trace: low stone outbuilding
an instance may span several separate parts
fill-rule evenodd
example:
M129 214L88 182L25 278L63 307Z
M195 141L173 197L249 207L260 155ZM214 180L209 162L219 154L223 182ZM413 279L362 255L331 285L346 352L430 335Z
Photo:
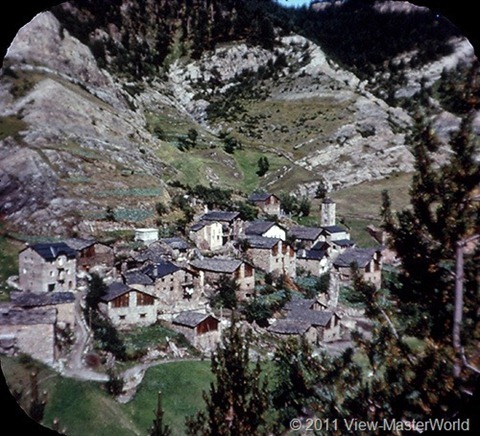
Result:
M25 309L42 308L52 308L56 309L57 316L56 319L57 324L62 324L66 327L74 328L75 322L75 294L71 292L60 292L39 294L31 292L12 292L10 295L10 301L14 306Z
M19 284L21 289L38 293L46 292L71 291L75 290L76 286L76 251L63 242L58 243L48 243L36 244L28 247L21 251L19 255Z
M173 318L173 328L177 331L185 335L185 336L193 346L203 351L210 351L214 349L219 342L221 337L220 323L219 319L212 315L196 312L184 312Z
M120 327L125 327L133 325L151 325L157 321L157 314L155 301L156 297L152 294L135 289L121 282L115 282L108 286L107 294L101 298L100 308L110 319L113 325Z
M42 307L25 309L8 304L0 306L0 347L4 348L3 352L12 355L19 353L24 353L29 355L35 359L50 365L56 361L57 355L57 350L55 342L55 335L57 315L56 309L52 307Z

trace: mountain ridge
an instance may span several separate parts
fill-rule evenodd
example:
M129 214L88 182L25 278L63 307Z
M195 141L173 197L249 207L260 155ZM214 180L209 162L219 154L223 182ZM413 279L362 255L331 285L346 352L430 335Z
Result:
M53 14L48 12L37 17L17 35L6 58L0 90L0 99L5 103L1 115L5 132L2 136L0 194L3 200L2 213L14 227L45 231L44 223L49 222L56 233L77 230L82 220L100 218L108 207L129 208L142 218L134 222L149 222L155 202L169 201L171 189L164 182L189 180L240 189L243 193L260 186L278 192L285 190L311 195L323 177L335 188L413 169L413 159L405 144L405 136L411 123L409 114L402 108L390 106L365 88L367 83L329 59L318 46L299 35L276 35L273 49L237 41L225 42L195 58L179 57L171 61L164 75L145 80L119 76L100 66L91 49L69 33ZM272 169L265 177L254 180L249 175L260 152L272 160ZM226 133L241 143L244 148L232 154L224 152L222 135ZM182 151L178 147L192 128L199 134L195 150ZM211 115L215 106L221 115L220 120ZM474 54L470 51L462 56L470 59Z

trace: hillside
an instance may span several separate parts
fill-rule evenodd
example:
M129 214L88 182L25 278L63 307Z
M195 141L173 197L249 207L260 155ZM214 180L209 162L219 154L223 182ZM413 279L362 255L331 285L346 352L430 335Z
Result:
M0 87L0 212L11 230L51 235L92 231L109 208L115 211L117 221L137 225L155 224L155 203L168 203L177 190L171 184L203 184L230 188L245 196L258 186L276 192L295 192L312 196L322 179L334 190L413 171L413 159L407 142L416 105L411 105L412 99L435 110L433 118L445 138L458 124L458 112L442 100L441 85L447 78L461 87L474 58L472 46L455 31L439 32L449 38L441 41L438 31L425 32L425 44L408 47L409 36L390 53L390 62L379 59L363 69L357 57L351 62L342 49L335 52L316 27L298 29L305 10L291 15L271 2L208 1L166 2L116 0L108 2L86 1L68 3L40 15L19 31L5 58ZM377 8L376 13L392 20L430 20L423 11L411 7L398 18L396 10ZM256 175L258 157L267 156L271 167L264 177ZM350 12L348 8L340 12L327 11L339 26ZM364 34L354 52L369 57ZM426 104L419 99L422 82L432 93ZM326 17L321 13L308 12L309 24ZM399 28L390 31L395 37Z

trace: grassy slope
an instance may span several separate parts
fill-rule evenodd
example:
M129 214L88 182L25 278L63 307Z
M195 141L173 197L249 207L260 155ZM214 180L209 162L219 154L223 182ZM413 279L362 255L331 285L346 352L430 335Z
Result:
M208 389L212 376L210 372L210 360L205 361L187 361L160 365L148 370L135 398L126 405L120 404L107 394L100 383L80 381L61 377L44 366L33 364L41 369L38 377L41 391L48 390L48 399L43 424L51 428L54 418L59 420L61 429L66 427L69 436L79 435L112 436L146 435L152 423L157 401L157 394L160 389L163 394L163 407L165 411L165 420L177 436L184 434L185 417L195 414L203 405L202 391ZM11 390L29 390L29 373L32 367L20 362L18 358L1 357L1 361L6 380Z
M206 361L187 361L161 365L148 370L134 400L125 407L137 426L145 432L151 426L157 401L157 392L162 391L162 402L165 413L164 417L165 423L171 427L174 435L185 435L185 418L194 414L202 408L204 404L201 391L207 390L212 377L210 370L210 360Z
M8 294L9 290L6 284L6 280L13 275L18 275L18 254L23 245L19 243L15 243L5 237L2 232L4 224L0 223L0 302L8 300Z
M382 180L367 182L361 184L336 191L330 194L333 199L336 203L336 210L337 222L339 225L343 221L346 225L350 227L352 238L359 246L366 247L376 245L376 241L366 232L365 228L371 224L379 227L380 221L380 212L382 204L382 198L381 196L383 189L388 191L392 201L392 206L394 210L399 210L407 208L409 204L409 191L408 187L411 181L411 174L399 173ZM320 200L314 199L312 205L310 216L299 220L300 224L308 226L315 226L320 224Z

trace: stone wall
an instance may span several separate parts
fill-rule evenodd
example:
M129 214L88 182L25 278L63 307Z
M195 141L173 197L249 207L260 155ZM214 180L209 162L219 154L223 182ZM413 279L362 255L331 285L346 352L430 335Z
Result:
M10 337L14 338L15 346L18 352L27 354L36 359L47 364L51 364L55 362L56 355L55 348L55 343L54 324L33 324L29 325L0 325L0 337Z

